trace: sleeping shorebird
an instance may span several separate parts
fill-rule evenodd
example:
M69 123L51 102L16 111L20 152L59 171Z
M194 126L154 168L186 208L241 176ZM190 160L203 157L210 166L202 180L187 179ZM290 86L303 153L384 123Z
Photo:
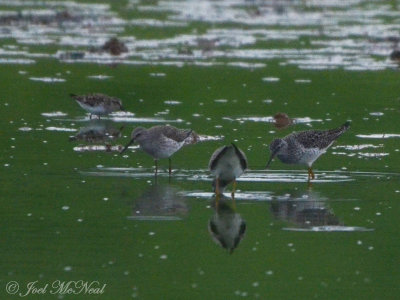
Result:
M233 182L232 198L235 192L236 186L236 178L240 177L244 172L248 165L247 163L247 159L243 151L240 150L236 145L232 143L231 145L218 148L212 155L209 162L209 168L211 172L215 175L215 179L213 182L213 186L215 194L219 195L223 193L227 185Z
M308 166L308 180L316 178L312 170L312 165L333 143L338 137L348 130L350 126L350 122L346 122L339 128L328 130L311 130L292 133L281 139L276 139L271 142L270 147L271 154L268 162L265 168L268 168L273 158L276 156L284 163L289 164L299 164Z
M70 94L71 97L77 101L77 102L82 108L90 113L90 120L92 117L92 115L97 115L100 120L100 115L106 115L112 112L121 110L124 111L121 100L117 98L108 96L104 94L98 93L94 93L96 94L80 95Z
M186 139L192 134L192 130L179 129L168 125L162 125L160 126L155 126L148 129L141 127L135 128L132 132L130 141L123 149L120 153L122 154L128 147L136 141L140 146L140 148L153 157L155 162L155 174L157 174L158 167L157 164L158 159L165 158L169 158L169 174L171 174L171 156L181 148L184 144Z

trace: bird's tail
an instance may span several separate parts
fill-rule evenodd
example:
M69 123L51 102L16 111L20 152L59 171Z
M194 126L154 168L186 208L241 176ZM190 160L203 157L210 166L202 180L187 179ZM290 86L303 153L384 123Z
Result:
M351 122L350 121L346 121L341 127L345 130L348 130L350 127Z
M76 94L70 93L69 96L75 99L77 96Z
M346 121L343 125L338 128L334 129L333 128L330 132L335 136L335 139L342 135L344 133L350 128L350 124L352 124L348 121Z

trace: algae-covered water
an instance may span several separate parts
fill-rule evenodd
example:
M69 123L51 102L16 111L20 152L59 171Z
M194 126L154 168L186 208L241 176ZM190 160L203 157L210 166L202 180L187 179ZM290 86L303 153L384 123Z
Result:
M1 196L0 237L1 245L0 298L58 299L237 299L397 299L400 291L398 219L400 192L399 68L389 55L398 47L400 14L397 1L307 1L98 1L1 1L0 6L1 156ZM301 166L285 165L276 159L266 171L270 141L295 131L336 128L348 120L352 126L314 165L316 178L310 187L307 183L307 170ZM130 131L137 126L149 127L162 124L191 129L198 134L198 142L186 145L172 157L173 174L168 177L168 160L159 160L159 174L155 179L153 159L133 145L123 156L117 151L130 140ZM220 211L215 210L208 161L215 149L233 142L247 154L249 169L238 181L235 203L230 198L230 185ZM100 120L92 119L68 95L100 92L122 99L126 112L116 112ZM208 223L219 214L247 225L236 248L231 254L214 241ZM125 45L113 52L103 46L113 36ZM276 113L286 113L292 122L275 123ZM102 133L87 139L88 133Z

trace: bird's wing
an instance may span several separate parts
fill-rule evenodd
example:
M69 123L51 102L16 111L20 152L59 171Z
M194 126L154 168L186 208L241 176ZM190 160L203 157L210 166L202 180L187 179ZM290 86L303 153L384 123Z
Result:
M237 155L240 161L241 166L243 170L247 169L248 164L247 162L247 158L243 151L238 148L234 143L231 143L235 150L236 155Z
M71 95L75 100L86 105L91 106L96 106L102 103L108 99L109 97L105 95L101 94L89 94L87 95Z
M219 160L224 154L228 149L230 147L226 146L225 146L218 148L212 155L209 162L209 168L210 170L214 170L215 169L217 164Z
M179 143L184 141L185 139L189 137L192 132L192 130L184 129L178 129L174 127L170 126L165 126L162 131L162 133L166 138L171 139Z
M295 133L294 134L296 141L303 145L306 148L318 148L323 149L328 147L342 134L348 129L343 126L338 128L330 130L312 130Z

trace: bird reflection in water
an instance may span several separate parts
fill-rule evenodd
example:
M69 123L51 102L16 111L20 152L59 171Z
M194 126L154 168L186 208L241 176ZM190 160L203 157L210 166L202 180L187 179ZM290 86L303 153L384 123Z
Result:
M91 120L87 126L81 128L76 135L69 138L70 141L79 141L88 143L93 144L104 144L104 146L93 145L82 147L77 147L82 151L96 151L100 150L111 151L118 151L120 147L112 147L111 143L121 137L121 133L124 127L123 126L118 129L113 126L112 123L106 121L100 120Z
M243 238L245 234L246 230L246 223L241 216L241 215L236 212L236 206L233 198L230 198L223 195L219 195L218 206L216 200L216 196L214 196L213 202L215 210L215 214L211 217L208 223L208 228L211 236L215 242L225 249L231 254L233 253L234 249L236 249Z
M143 194L136 199L134 203L132 216L129 216L128 219L137 220L158 220L162 221L175 220L180 220L187 214L189 210L186 202L186 198L182 195L181 191L177 188L168 184L159 184L155 181L154 185L150 186Z
M340 224L339 220L334 214L332 210L327 205L325 199L321 197L318 193L308 189L306 193L298 193L285 198L284 200L276 200L271 202L271 211L276 218L292 223L299 227L307 229L328 228L332 226L341 226L344 224Z

